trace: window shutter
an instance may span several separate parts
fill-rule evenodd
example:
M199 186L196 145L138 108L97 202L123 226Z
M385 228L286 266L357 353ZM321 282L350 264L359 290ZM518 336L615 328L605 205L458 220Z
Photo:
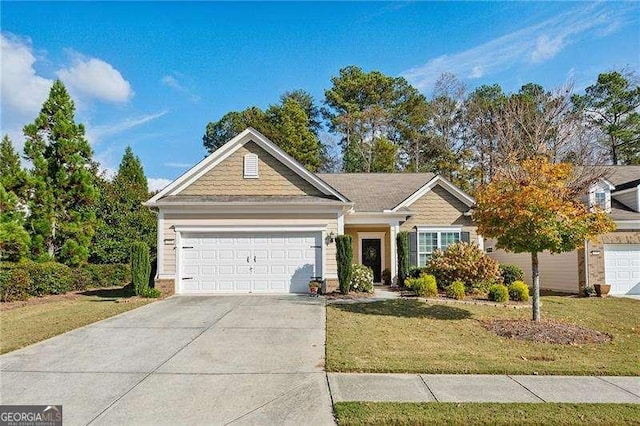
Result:
M418 266L417 243L417 231L416 230L409 232L408 236L409 250L409 267Z
M468 243L470 242L470 233L468 232L461 232L461 236L460 238L461 242Z
M258 156L255 154L246 154L244 157L244 178L258 178Z

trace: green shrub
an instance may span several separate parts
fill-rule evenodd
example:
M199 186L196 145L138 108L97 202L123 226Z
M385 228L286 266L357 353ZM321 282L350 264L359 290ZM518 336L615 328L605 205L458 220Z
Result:
M502 278L503 284L509 286L514 282L523 280L523 271L519 266L511 264L499 264L500 273Z
M478 290L487 283L493 281L499 284L502 280L498 263L489 257L477 245L461 242L449 246L445 251L435 250L427 266L428 271L436 277L439 286L443 289L455 281L459 280L465 283L467 293L471 293Z
M463 282L459 280L456 280L447 287L446 292L447 296L454 299L460 300L464 299L465 295L465 286Z
M381 276L383 284L388 285L392 284L391 283L392 276L391 275L391 271L387 268L386 268L382 271L382 275Z
M31 262L25 262L24 265L30 277L29 294L33 296L41 296L51 294L63 294L73 289L74 282L72 269L65 265L60 263L52 262L37 263Z
M0 260L5 261L16 262L24 258L28 253L30 245L30 236L19 221L0 221Z
M343 294L348 294L351 283L352 273L353 252L352 239L351 235L340 235L336 237L336 251L337 271L338 275L340 292Z
M85 290L91 285L92 281L92 276L87 269L82 267L72 268L72 279L73 277L72 286L72 290Z
M146 298L157 298L161 296L161 293L159 289L153 288L148 287L144 289L142 294L139 295L143 297Z
M406 285L405 282L408 277L409 269L409 233L406 231L402 231L397 234L396 238L397 252L398 274L398 285Z
M414 266L409 269L408 277L413 278L419 278L421 275L425 274L429 274L428 268L424 267Z
M86 287L102 287L123 286L130 282L131 282L131 269L130 264L88 264L82 267L90 276L90 282Z
M29 286L30 280L28 272L24 268L8 267L3 266L0 270L0 300L3 302L8 302L26 300L29 298Z
M508 290L510 299L516 301L521 301L525 302L529 300L529 289L526 283L522 282L524 281L516 280L512 284L508 286Z
M494 284L489 288L488 296L489 300L497 302L507 302L509 299L509 291L507 287L501 284Z
M133 288L136 295L144 295L148 291L151 268L149 246L143 242L134 242L131 247L131 268Z
M409 288L413 290L418 296L423 297L434 297L438 295L436 279L433 275L424 274L417 278L409 278L405 281L405 285Z
M352 264L352 275L350 289L354 291L372 293L373 291L373 281L374 275L372 269L366 266L359 264Z

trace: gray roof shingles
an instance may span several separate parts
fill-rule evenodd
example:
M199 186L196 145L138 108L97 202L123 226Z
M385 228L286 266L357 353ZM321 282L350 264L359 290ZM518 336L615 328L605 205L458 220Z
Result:
M403 201L435 177L434 173L332 173L330 174L317 174L320 178L333 187L350 200L355 203L355 210L362 212L379 212L392 209Z

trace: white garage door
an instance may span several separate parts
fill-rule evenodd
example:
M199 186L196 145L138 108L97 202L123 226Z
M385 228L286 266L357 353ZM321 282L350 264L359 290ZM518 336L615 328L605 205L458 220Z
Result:
M605 274L605 282L611 285L610 294L640 294L640 244L612 244L604 246Z
M180 293L190 294L199 293L301 293L308 292L308 283L312 277L322 276L322 256L321 233L317 232L253 233L249 234L235 233L199 234L183 234L181 245L181 260Z

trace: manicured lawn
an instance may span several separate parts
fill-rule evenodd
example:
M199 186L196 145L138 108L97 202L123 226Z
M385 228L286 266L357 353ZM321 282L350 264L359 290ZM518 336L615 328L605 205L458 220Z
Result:
M68 331L121 313L149 303L152 299L131 298L121 288L87 291L82 294L70 294L58 296L51 296L40 300L32 299L21 306L15 306L16 303L0 305L0 353L6 353Z
M464 425L541 425L545 424L562 425L585 425L606 424L610 425L637 424L640 418L640 404L591 404L513 403L507 404L487 403L378 403L340 402L334 405L339 425L382 425L386 424L405 425L457 424Z
M520 341L499 337L482 327L480 320L503 318L530 318L530 310L474 305L426 303L419 300L394 300L371 303L327 305L327 334L326 365L328 371L351 372L386 372L522 374L615 375L640 375L640 300L609 298L603 299L550 296L542 298L543 318L565 321L610 334L613 338L612 342L603 344L563 345Z

